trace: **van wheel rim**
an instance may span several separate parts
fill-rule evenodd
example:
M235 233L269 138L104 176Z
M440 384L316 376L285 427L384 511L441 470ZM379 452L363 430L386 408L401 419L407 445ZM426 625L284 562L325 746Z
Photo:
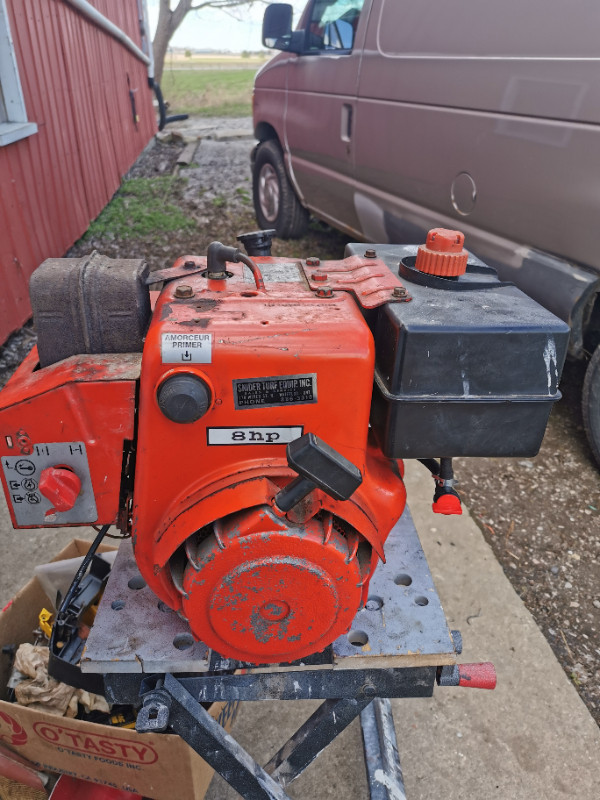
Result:
M276 219L279 213L280 197L280 187L277 173L271 164L264 164L259 173L258 186L259 203L262 214L268 222L273 223Z

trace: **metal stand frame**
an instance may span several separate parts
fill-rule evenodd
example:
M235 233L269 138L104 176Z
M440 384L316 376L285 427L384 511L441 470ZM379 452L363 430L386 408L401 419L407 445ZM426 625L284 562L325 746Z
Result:
M246 800L290 800L284 789L357 717L361 720L370 800L404 800L405 792L389 698L432 696L435 683L454 686L463 680L455 659L462 647L459 633L450 632L408 509L390 536L386 548L387 563L379 565L372 579L367 606L358 613L352 631L321 653L294 664L257 666L226 660L191 638L184 621L160 604L147 587L139 589L139 575L130 545L122 543L82 660L82 672L103 674L108 702L142 704L136 723L137 732L170 731L179 735ZM265 700L323 699L323 703L263 768L206 711L203 704L219 701L254 701ZM153 626L152 642L132 642L131 632Z
M139 732L157 732L169 729L181 737L197 752L246 800L290 800L284 788L298 777L312 762L356 717L360 715L371 800L402 800L405 795L391 708L390 699L352 698L330 699L323 703L263 768L213 719L196 699L197 679L177 679L168 673L159 688L145 693L136 726Z

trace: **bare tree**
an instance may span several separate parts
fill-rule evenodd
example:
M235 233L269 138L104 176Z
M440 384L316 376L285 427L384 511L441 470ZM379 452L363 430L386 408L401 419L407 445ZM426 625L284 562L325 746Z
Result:
M153 42L155 69L155 80L160 83L164 67L164 63L169 43L173 35L190 11L198 11L210 7L225 11L241 6L250 6L262 0L179 0L175 3L171 0L159 0L159 14L157 26Z

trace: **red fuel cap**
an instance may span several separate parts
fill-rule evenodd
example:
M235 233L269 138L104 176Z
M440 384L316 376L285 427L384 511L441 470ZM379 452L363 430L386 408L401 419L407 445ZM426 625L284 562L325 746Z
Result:
M464 235L459 231L440 228L430 229L427 236L426 244L419 247L415 266L417 270L429 274L442 277L454 277L464 274L467 268L468 252L463 249Z
M69 469L55 466L44 469L41 474L39 482L39 491L44 496L53 504L53 511L63 512L70 510L75 504L81 489L81 481L77 475Z

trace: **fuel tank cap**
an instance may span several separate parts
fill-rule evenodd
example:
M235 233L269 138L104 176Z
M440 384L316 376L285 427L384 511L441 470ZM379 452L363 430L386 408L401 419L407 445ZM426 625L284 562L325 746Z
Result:
M459 231L440 228L435 228L428 232L425 245L421 245L418 250L415 266L420 272L441 277L454 277L464 274L467 268L468 253L464 248L464 234Z

